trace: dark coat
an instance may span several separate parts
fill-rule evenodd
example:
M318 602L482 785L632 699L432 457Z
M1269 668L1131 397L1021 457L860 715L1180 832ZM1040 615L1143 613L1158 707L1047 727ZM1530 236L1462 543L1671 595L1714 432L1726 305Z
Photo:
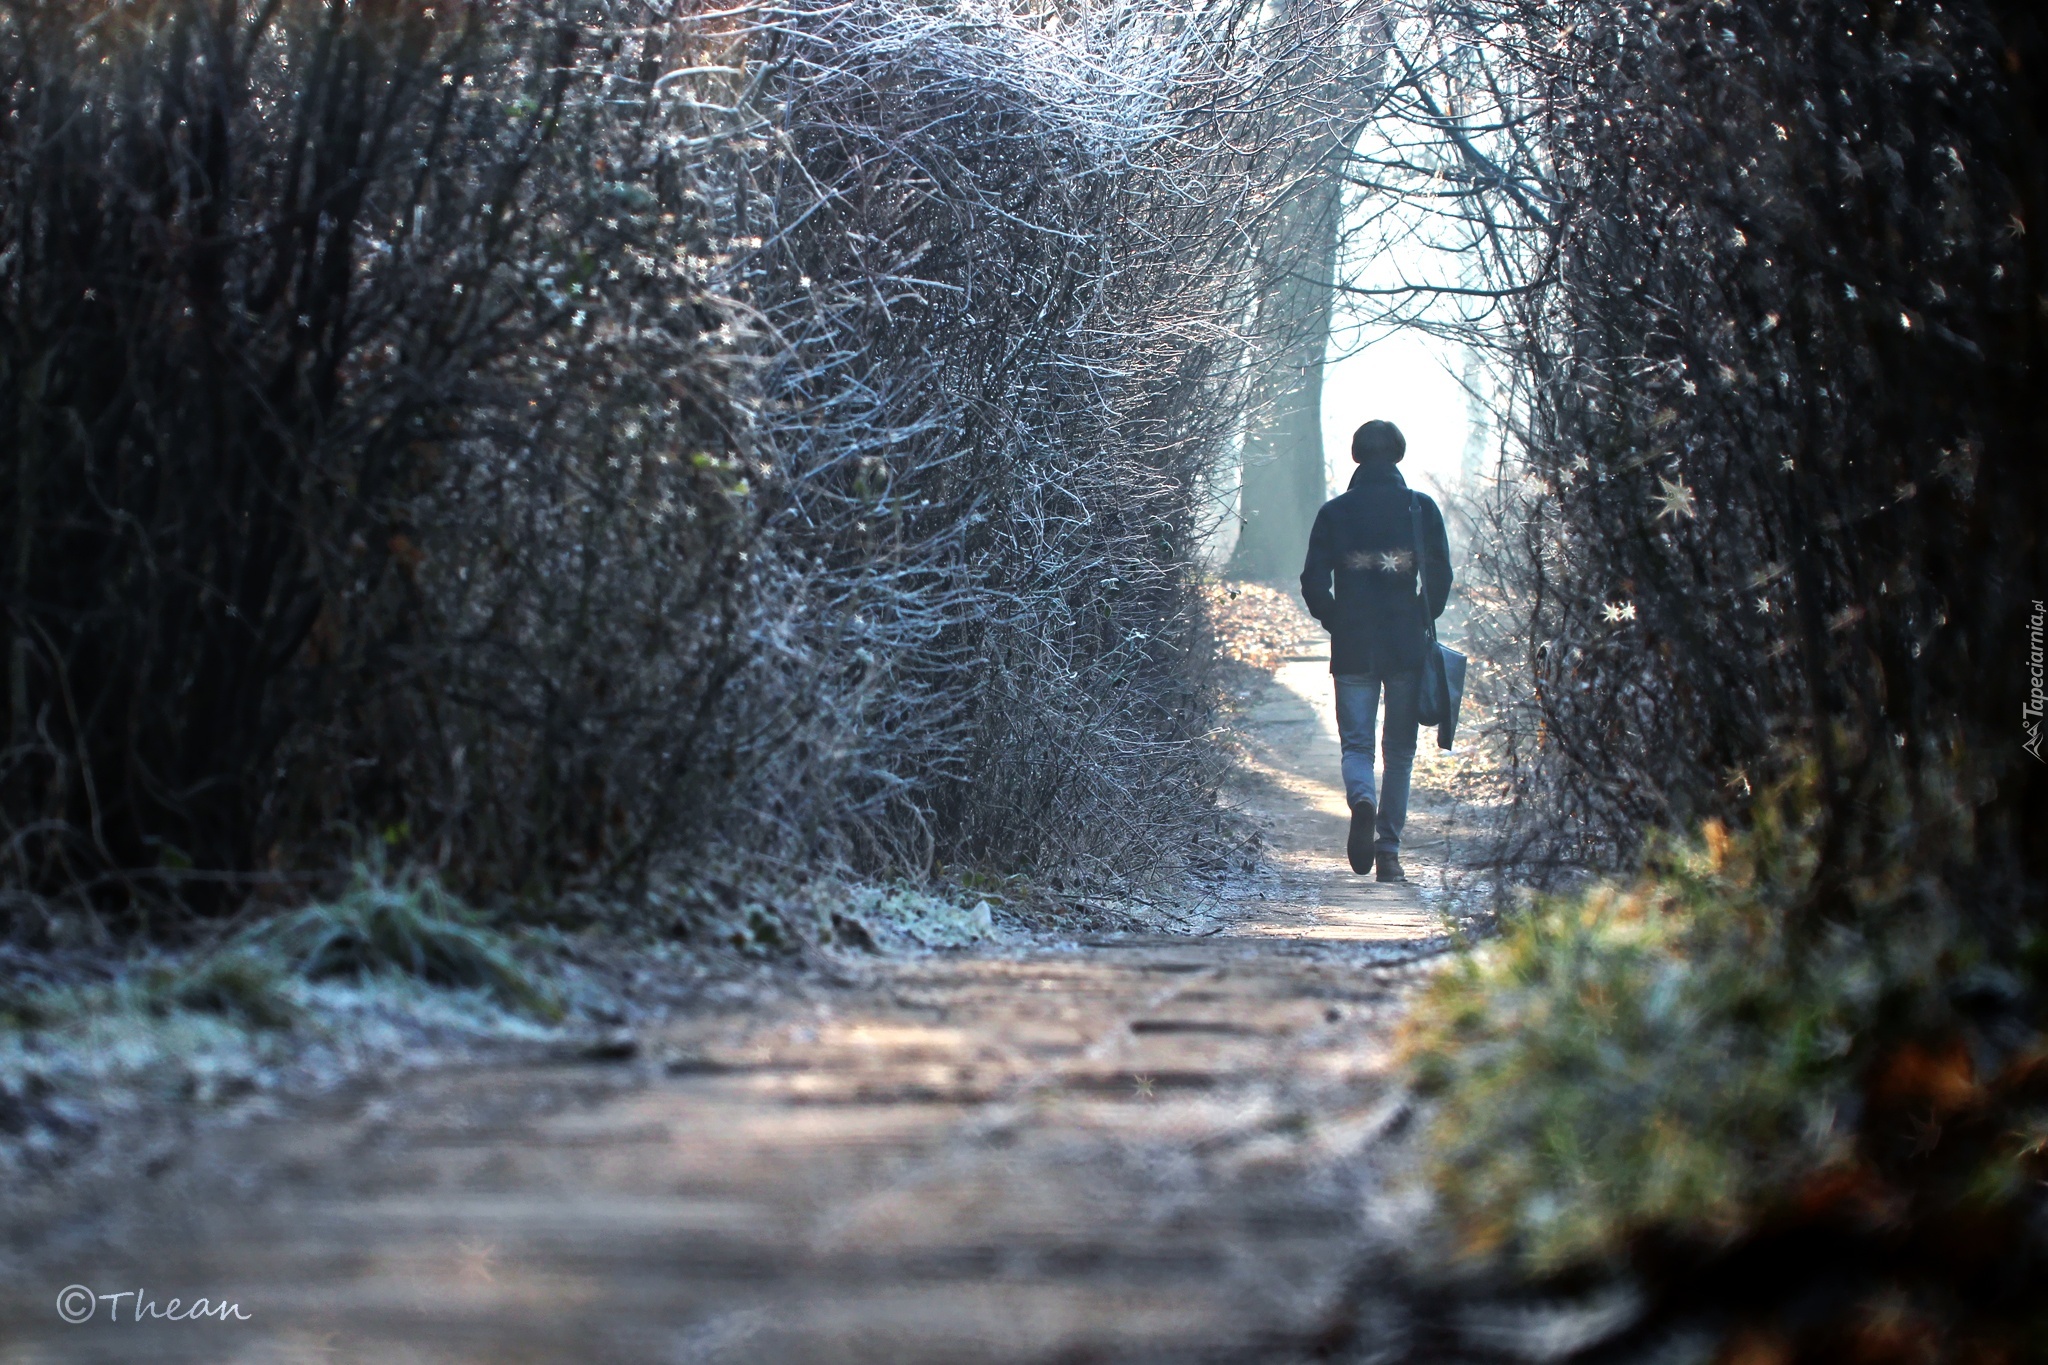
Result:
M1422 534L1426 542L1424 590L1428 615L1417 595L1415 539L1408 489L1395 464L1376 460L1359 465L1347 492L1322 506L1312 529L1301 585L1309 610L1331 633L1331 672L1336 673L1384 674L1420 670L1424 657L1427 624L1443 612L1451 584L1449 546L1443 517L1431 498L1418 494Z

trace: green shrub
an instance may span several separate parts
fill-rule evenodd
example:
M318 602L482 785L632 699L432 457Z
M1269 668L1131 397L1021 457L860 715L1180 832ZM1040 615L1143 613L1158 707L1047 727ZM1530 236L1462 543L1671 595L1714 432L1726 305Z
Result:
M1803 781L1759 805L1752 828L1735 835L1711 821L1696 840L1662 842L1630 885L1602 884L1576 895L1541 898L1508 922L1500 938L1464 956L1432 982L1410 1023L1406 1051L1420 1090L1439 1097L1431 1134L1430 1175L1467 1251L1506 1252L1535 1273L1617 1258L1631 1235L1653 1226L1680 1227L1695 1236L1733 1238L1789 1184L1851 1157L1855 1083L1851 1045L1872 1017L1885 978L1880 944L1840 928L1794 948L1786 912L1811 882L1815 860L1807 785Z

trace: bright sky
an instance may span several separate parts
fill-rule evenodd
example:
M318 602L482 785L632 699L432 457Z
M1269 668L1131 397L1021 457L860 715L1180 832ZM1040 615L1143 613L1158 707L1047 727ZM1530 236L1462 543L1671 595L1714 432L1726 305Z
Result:
M1407 451L1400 468L1410 485L1435 494L1458 483L1470 429L1466 391L1457 379L1464 362L1464 351L1415 329L1395 328L1380 331L1376 339L1353 355L1345 355L1357 346L1357 333L1348 330L1333 336L1322 392L1324 445L1332 495L1344 489L1351 475L1350 440L1355 428L1374 418L1392 421L1407 438Z
M1461 248L1470 231L1458 217L1438 218L1427 193L1407 201L1380 193L1357 196L1349 203L1337 268L1339 283L1370 292L1354 295L1337 292L1322 393L1325 456L1333 492L1342 491L1350 477L1349 442L1354 429L1368 420L1385 419L1399 426L1408 442L1401 470L1410 485L1435 493L1461 484L1473 423L1472 402L1459 378L1468 372L1469 351L1415 328L1387 324L1389 316L1430 316L1447 323L1462 315L1459 297L1390 293L1415 286L1464 284L1470 258ZM1394 146L1377 127L1366 134L1358 150L1368 163L1428 164L1431 147ZM1498 452L1490 432L1482 432L1483 444L1474 472L1491 469Z

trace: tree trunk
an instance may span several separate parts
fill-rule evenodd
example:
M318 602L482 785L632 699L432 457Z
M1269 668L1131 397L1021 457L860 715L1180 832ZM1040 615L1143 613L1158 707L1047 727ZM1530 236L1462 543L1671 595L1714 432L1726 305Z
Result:
M1320 399L1332 314L1332 282L1341 207L1340 184L1333 169L1319 168L1312 183L1281 211L1272 242L1276 281L1261 310L1261 334L1273 355L1254 419L1258 423L1245 440L1240 505L1241 531L1228 569L1232 576L1259 581L1285 581L1300 573L1314 516L1328 494Z
M1306 150L1301 177L1277 209L1263 253L1270 281L1256 327L1265 365L1248 414L1249 427L1243 446L1239 536L1226 572L1239 578L1283 584L1300 574L1313 520L1328 491L1321 416L1321 391L1332 322L1335 271L1343 211L1341 170L1364 117L1368 93L1379 86L1385 30L1371 25L1372 43L1354 50L1335 66L1300 72L1302 85L1321 83L1321 92L1310 100L1324 112L1314 145ZM1317 0L1283 0L1281 25Z

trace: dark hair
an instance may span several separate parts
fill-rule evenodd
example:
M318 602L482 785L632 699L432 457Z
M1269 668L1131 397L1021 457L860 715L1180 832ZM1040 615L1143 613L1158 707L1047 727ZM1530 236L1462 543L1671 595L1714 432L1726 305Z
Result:
M1374 459L1383 459L1390 463L1398 463L1405 455L1406 441L1400 430L1390 422L1381 419L1365 422L1354 434L1351 447L1352 457L1355 462L1362 463Z

